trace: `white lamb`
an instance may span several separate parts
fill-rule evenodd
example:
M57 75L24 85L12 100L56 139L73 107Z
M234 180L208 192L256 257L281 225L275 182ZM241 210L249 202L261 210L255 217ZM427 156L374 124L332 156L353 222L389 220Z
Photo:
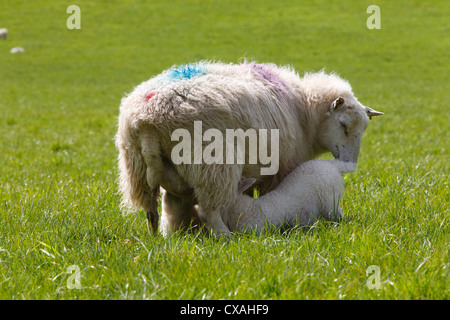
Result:
M335 160L311 160L300 165L287 176L283 180L274 191L268 193L258 198L253 198L244 194L239 194L229 212L227 224L230 230L241 232L252 230L261 231L271 227L293 226L298 224L307 226L311 225L320 218L336 221L344 217L339 204L343 191L343 185L342 174L355 171L356 163L346 162ZM242 192L253 183L255 179L247 179L239 184L239 191Z

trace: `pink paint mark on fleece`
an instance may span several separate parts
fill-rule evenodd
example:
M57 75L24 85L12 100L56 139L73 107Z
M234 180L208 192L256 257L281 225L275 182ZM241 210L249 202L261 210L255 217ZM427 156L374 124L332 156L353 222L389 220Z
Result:
M280 94L287 94L289 91L288 87L280 77L272 70L271 71L271 67L266 65L260 64L251 63L249 66L256 76L265 81L266 81L271 84L271 85L275 92L279 93Z
M156 95L156 92L151 92L147 94L145 98L146 101L149 101L152 97Z

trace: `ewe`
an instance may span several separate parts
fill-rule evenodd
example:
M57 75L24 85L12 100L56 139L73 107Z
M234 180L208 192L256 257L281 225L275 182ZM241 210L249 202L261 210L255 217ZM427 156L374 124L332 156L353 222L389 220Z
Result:
M162 214L172 215L165 220L175 222L169 227L172 231L188 227L192 219L199 217L208 229L218 235L231 232L224 222L227 218L227 212L237 196L238 181L251 177L256 179L255 185L262 195L271 191L297 166L326 152L331 152L336 159L349 162L357 162L363 133L367 126L369 118L383 114L361 104L353 94L350 84L336 75L322 72L307 74L302 78L290 67L278 67L272 64L258 64L254 63L232 64L201 62L170 69L138 86L128 95L122 99L116 143L119 153L120 187L123 205L132 210L145 209L149 230L157 233L159 216L157 209L161 186L167 191L162 202L169 201L170 211ZM260 170L266 166L265 162L228 164L223 161L212 163L175 163L171 153L178 143L172 139L172 133L178 129L186 130L195 137L195 123L200 122L204 131L211 130L226 135L227 130L266 130L270 132L276 130L278 137L276 155L279 159L277 174L262 175ZM180 184L190 186L178 192L178 188L170 189L163 175L167 167L171 168ZM244 160L252 155L252 146L245 148ZM195 157L200 156L208 146L204 139L201 143L202 152Z

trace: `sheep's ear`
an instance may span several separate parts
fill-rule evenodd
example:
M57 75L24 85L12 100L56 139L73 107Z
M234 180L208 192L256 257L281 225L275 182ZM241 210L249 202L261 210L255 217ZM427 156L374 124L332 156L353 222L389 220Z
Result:
M384 114L383 112L379 112L375 110L365 106L364 108L369 118L370 119L375 116L385 115Z
M345 102L344 98L342 97L338 97L337 99L333 101L330 107L330 111L336 111L343 107Z
M240 182L238 186L238 193L241 193L245 191L250 187L256 182L256 179L252 178L248 178L241 181Z

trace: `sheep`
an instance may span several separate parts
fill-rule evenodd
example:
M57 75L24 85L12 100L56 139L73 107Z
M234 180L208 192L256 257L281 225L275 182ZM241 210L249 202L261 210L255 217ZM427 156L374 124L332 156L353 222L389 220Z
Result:
M256 199L244 194L239 194L230 208L227 217L227 223L230 230L239 232L252 231L262 231L274 227L294 226L295 225L310 226L320 218L333 221L338 221L344 217L338 201L342 198L343 188L342 174L355 171L356 164L351 162L344 162L336 160L312 160L302 164L295 169L272 191ZM240 183L239 191L243 191L251 185L254 179L246 179Z
M190 220L199 218L209 231L217 235L229 234L230 230L223 221L226 217L228 209L236 198L238 182L253 176L256 180L255 185L262 195L274 189L284 177L300 164L329 151L336 159L356 163L358 158L362 135L368 124L369 117L384 114L363 105L355 98L349 83L336 75L323 72L305 74L301 79L291 67L278 67L272 64L260 64L246 61L240 64L203 62L173 67L139 85L121 100L116 146L118 150L119 182L123 208L130 211L145 209L149 231L154 233L158 232L158 200L160 196L160 188L168 184L164 179L165 167L173 168L179 182L190 188L182 188L185 193L166 189L162 207L171 207L170 212L163 212L166 221L175 221L170 229L174 231L187 227ZM279 140L266 145L277 146L278 171L270 175L261 174L266 165L263 161L227 164L223 162L209 163L174 163L172 151L179 143L171 138L174 131L184 129L194 136L195 126L200 121L204 130L213 130L223 134L228 130L277 130ZM203 152L208 146L205 139L199 143ZM245 151L245 160L251 155L250 146Z
M20 53L24 53L25 52L24 48L20 47L15 47L11 49L10 52L12 54Z
M8 31L6 28L1 28L0 31L0 39L1 37L4 41L5 40L7 39Z

